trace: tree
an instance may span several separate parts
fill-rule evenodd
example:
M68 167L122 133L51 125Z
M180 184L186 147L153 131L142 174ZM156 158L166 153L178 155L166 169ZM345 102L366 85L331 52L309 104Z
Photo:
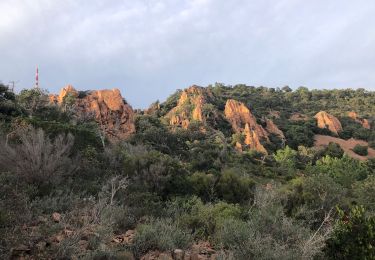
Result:
M33 89L27 90L28 89L23 89L17 97L17 100L20 105L29 113L30 118L32 118L35 112L36 112L41 108L45 107L47 105L48 101L48 97L46 92L40 89L34 88Z
M292 89L288 86L284 86L283 88L282 86L282 91L285 92L292 92Z

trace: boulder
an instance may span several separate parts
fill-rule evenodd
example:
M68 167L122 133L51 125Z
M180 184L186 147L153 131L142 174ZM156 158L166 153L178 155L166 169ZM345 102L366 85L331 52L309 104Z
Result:
M317 121L317 126L320 128L325 129L325 128L338 135L338 133L342 131L342 126L339 120L334 116L324 111L319 111L314 117Z

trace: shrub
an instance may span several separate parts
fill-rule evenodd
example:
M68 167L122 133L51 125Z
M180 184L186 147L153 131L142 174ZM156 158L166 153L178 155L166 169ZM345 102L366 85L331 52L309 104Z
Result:
M196 172L190 176L189 179L192 188L195 195L199 196L201 198L205 201L210 201L214 199L215 193L215 185L216 179L214 175L212 174L207 174L203 172Z
M357 144L352 150L357 154L363 156L367 156L368 154L368 146L364 146Z
M344 155L344 157L340 158L333 158L329 156L326 156L317 161L315 166L311 166L307 167L308 171L313 174L326 174L332 178L337 182L345 187L350 187L354 181L359 181L364 179L371 173L369 169L364 162L354 159Z
M332 142L330 142L324 151L324 155L327 155L333 157L340 158L344 155L344 151L339 144Z
M255 186L255 182L251 178L247 176L241 176L237 173L232 170L227 170L222 173L220 178L217 184L217 194L219 198L231 203L236 203L247 202L252 199L253 194L253 190Z
M250 212L248 221L236 219L225 219L220 227L215 234L215 241L217 245L233 253L235 259L311 259L319 254L323 246L328 233L324 227L314 232L300 222L286 216L281 201L279 193L274 190L269 190L257 189L255 199L255 203Z
M52 141L47 137L42 129L34 129L32 128L28 131L20 134L20 143L10 145L5 142L1 143L0 156L0 165L2 169L6 170L18 175L28 182L43 185L43 184L57 182L62 175L68 175L74 172L75 168L73 161L70 157L74 139L72 135L60 135Z
M201 239L205 239L213 235L217 229L222 224L224 220L229 218L240 219L242 216L242 209L237 205L230 204L225 202L211 203L204 204L198 197L193 197L188 199L176 199L169 205L168 212L184 227L191 230L196 238Z
M192 242L192 238L190 234L179 227L177 223L174 222L170 219L157 219L155 220L151 220L149 223L138 226L132 247L133 252L136 257L139 257L145 253L151 250L162 250L162 251L175 249L177 248L184 249L188 247Z

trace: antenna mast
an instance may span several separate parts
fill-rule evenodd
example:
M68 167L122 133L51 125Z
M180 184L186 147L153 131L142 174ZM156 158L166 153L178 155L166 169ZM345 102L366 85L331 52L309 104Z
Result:
M36 68L35 84L35 88L39 89L39 74L38 65Z

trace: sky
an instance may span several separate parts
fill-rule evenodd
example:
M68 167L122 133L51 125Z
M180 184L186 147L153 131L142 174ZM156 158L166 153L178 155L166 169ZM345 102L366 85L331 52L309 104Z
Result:
M363 88L375 91L375 0L369 0L169 0L100 0L0 0L0 80L7 85L9 81L16 81L16 90L34 86L35 70L39 66L40 86L52 93L58 93L59 89L68 84L72 84L78 90L119 88L124 98L135 108L145 108L156 100L163 101L177 89L182 89L194 84L205 86L218 82L228 84L244 84L255 86L281 87L288 85L293 88L304 86L311 88Z

